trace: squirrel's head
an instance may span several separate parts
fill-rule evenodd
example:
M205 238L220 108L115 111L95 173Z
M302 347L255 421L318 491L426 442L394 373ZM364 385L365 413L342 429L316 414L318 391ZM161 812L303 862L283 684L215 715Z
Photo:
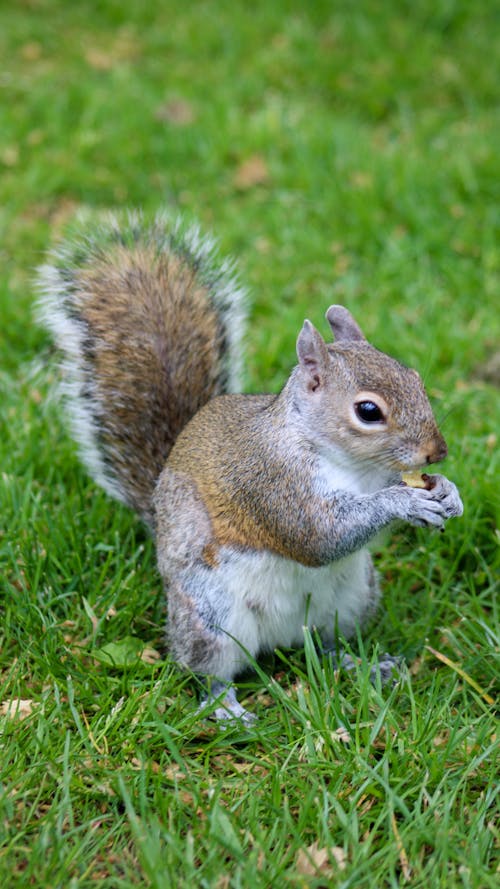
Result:
M299 411L307 415L308 428L314 430L315 439L320 446L341 448L351 459L370 462L397 471L419 468L444 459L447 453L446 442L437 427L429 401L419 374L371 346L346 308L334 305L328 309L326 316L335 337L334 344L327 344L312 324L306 319L297 339L298 366L296 378L300 394Z

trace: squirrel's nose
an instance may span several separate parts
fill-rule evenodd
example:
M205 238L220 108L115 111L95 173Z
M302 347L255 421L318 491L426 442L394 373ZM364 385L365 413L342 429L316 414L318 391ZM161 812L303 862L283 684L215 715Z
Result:
M433 443L433 447L429 451L426 456L426 463L429 464L439 462L444 459L445 459L448 453L448 449L446 443L441 436L437 441Z

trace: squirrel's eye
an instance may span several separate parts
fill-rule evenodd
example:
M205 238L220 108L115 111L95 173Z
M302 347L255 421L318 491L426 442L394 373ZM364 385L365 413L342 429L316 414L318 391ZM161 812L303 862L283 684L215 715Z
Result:
M379 422L384 420L384 416L378 405L371 401L363 401L355 404L355 411L359 419L364 423Z

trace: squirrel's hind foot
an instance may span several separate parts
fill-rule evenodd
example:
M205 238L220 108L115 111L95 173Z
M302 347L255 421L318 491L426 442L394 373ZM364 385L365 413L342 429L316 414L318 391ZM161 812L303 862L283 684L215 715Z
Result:
M370 670L370 680L372 685L376 685L378 675L380 675L380 680L382 685L396 684L403 674L405 662L404 658L400 656L393 656L385 652Z
M400 656L392 656L386 652L380 656L378 660L372 667L370 671L370 680L374 687L377 683L377 678L380 674L381 685L396 684L403 674L405 662L404 658ZM335 669L350 671L355 670L357 662L352 656L334 647L323 649L332 659Z
M237 701L235 686L218 681L212 681L209 686L208 694L201 701L198 712L205 717L214 719L223 726L234 724L237 721L246 726L252 726L257 720L256 715L248 711ZM213 704L218 705L212 709ZM206 713L208 707L210 712Z

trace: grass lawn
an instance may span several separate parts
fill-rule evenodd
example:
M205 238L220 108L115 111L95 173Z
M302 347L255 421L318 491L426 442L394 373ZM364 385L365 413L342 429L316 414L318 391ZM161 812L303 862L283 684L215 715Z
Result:
M192 0L188 2L21 0L0 7L0 463L0 882L6 887L220 887L494 887L498 878L498 730L493 713L498 674L498 461L499 397L498 231L500 39L494 1L445 0L332 2ZM307 637L304 651L275 653L240 685L239 697L260 716L255 729L222 728L196 716L196 684L177 670L162 649L164 605L152 544L133 514L109 500L82 471L53 394L58 365L48 337L33 322L33 272L47 248L77 209L140 206L152 211L165 204L181 210L219 238L223 253L233 255L252 293L246 388L276 392L294 362L295 337L306 315L327 334L323 314L332 301L347 304L373 343L422 372L451 451L443 470L461 489L466 513L441 535L404 528L394 532L376 556L385 592L379 617L353 647L362 656L356 675L337 675ZM406 655L408 676L390 691L368 685L369 666L379 650ZM111 668L105 653L112 647L122 667Z

